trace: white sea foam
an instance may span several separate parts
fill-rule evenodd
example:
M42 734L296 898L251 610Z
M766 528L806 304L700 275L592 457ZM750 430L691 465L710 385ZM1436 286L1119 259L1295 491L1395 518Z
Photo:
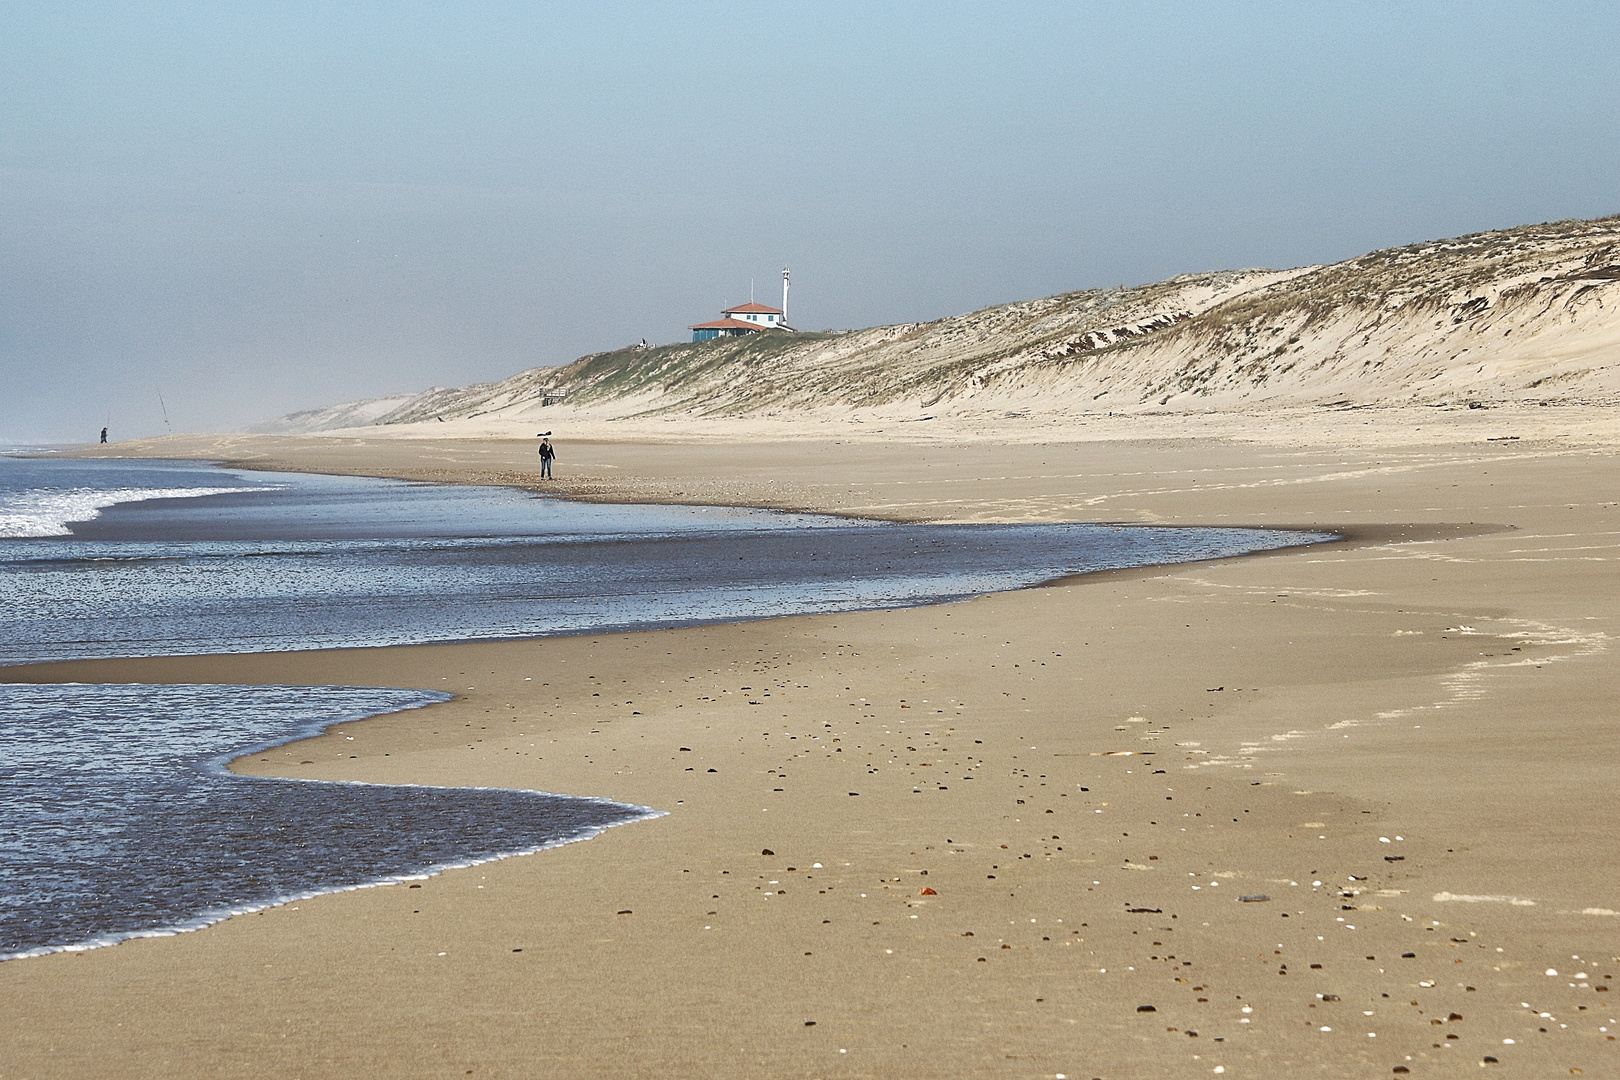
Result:
M1505 903L1515 906L1536 906L1536 901L1521 898L1502 895L1455 894L1443 891L1434 895L1432 899L1436 902L1489 903Z
M35 489L6 493L0 497L0 538L31 538L70 535L68 523L92 521L106 508L119 504L161 499L189 498L263 490L255 487L126 488L120 489L102 489L80 487L67 489Z

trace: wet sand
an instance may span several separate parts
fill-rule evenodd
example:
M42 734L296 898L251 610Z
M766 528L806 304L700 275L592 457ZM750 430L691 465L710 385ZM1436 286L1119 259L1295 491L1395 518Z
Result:
M65 663L5 671L7 679L343 683L452 690L458 699L238 762L241 771L363 780L518 786L619 799L670 811L582 844L403 885L311 899L183 936L0 964L0 1076L1104 1077L1469 1076L1620 1076L1612 986L1620 972L1614 628L1620 479L1609 444L1449 442L1296 450L1206 439L960 446L819 442L737 446L562 442L558 484L584 494L743 502L901 518L1303 525L1349 529L1347 543L1181 568L1121 572L938 607L579 638L315 653ZM235 459L436 479L526 477L532 442L261 440L231 443Z

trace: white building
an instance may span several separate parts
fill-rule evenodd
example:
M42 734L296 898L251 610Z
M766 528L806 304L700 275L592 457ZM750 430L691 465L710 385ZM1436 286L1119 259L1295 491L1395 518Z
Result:
M689 326L693 333L693 341L702 341L720 337L732 337L761 332L767 329L789 329L784 320L784 313L780 310L751 301L725 310L721 319Z
M750 301L750 302L724 311L722 316L757 324L764 328L785 326L784 313L780 310Z

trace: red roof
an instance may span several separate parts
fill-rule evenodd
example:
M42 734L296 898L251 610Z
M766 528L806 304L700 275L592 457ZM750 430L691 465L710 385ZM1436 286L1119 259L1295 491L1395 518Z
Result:
M751 302L723 310L723 314L729 315L735 313L784 314L780 310L750 301Z
M758 323L728 318L692 325L687 329L741 329L758 332L763 330L764 326Z

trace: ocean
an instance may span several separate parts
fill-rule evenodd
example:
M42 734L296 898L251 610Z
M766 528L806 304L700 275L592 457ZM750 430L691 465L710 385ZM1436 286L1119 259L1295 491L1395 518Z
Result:
M235 470L196 462L0 457L0 679L5 665L73 658L271 651L513 638L712 623L790 614L910 606L1018 588L1092 570L1217 558L1329 538L1322 533L1097 525L903 525L735 508L591 505L500 489ZM293 898L393 881L566 843L660 811L544 792L387 786L241 777L222 768L229 759L365 717L445 701L438 692L372 688L0 684L0 959L114 943L132 936L179 932Z

